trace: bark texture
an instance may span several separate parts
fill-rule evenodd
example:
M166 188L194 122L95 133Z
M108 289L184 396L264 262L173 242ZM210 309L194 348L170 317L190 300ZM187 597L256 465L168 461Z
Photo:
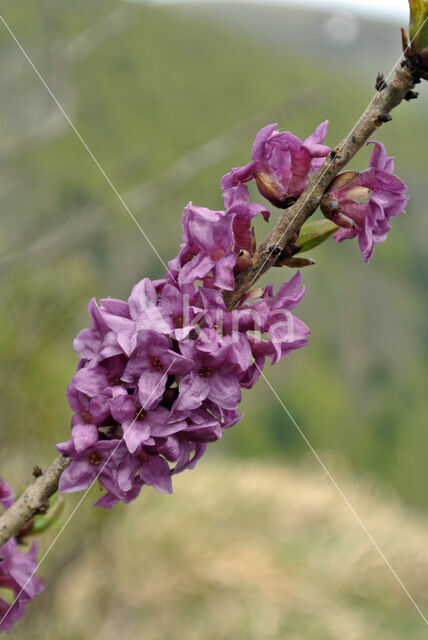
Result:
M52 463L47 470L30 485L26 489L16 502L6 511L0 517L0 547L13 536L17 535L24 525L37 513L45 508L48 503L49 499L57 490L60 477L62 473L69 465L71 461L69 457L59 456Z

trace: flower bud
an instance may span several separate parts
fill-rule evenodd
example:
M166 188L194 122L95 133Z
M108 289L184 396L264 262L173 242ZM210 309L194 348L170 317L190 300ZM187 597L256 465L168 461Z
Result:
M421 77L428 80L428 0L409 0L410 12L409 34L410 38L410 44L406 32L402 29L403 48L404 54L410 65L418 74Z
M262 288L251 289L243 298L242 301L247 303L252 302L258 300L262 297L264 289Z
M346 172L339 173L333 181L329 187L329 191L333 192L341 189L353 182L358 175L358 173L354 171L344 171Z
M310 258L306 258L298 256L284 257L284 259L281 255L273 266L278 267L287 266L291 268L295 268L299 269L316 264L314 260Z
M428 46L428 0L409 0L410 10L410 16L409 33L410 39L420 51Z
M248 251L242 250L241 250L237 258L234 270L235 273L240 273L246 271L251 265L251 257Z
M287 194L284 188L273 175L263 171L258 171L254 174L259 192L263 196L275 206L279 208L285 208L284 204L287 200Z
M332 195L327 193L323 198L320 205L321 210L324 215L327 219L344 228L350 229L354 229L354 222L350 218L345 215L341 213L341 209L340 204L337 198Z

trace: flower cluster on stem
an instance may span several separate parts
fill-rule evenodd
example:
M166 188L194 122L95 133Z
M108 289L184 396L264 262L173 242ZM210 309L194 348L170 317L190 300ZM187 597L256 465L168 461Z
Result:
M57 445L58 451L72 458L72 463L61 476L59 490L65 492L85 490L97 479L106 491L95 504L110 508L119 501L128 502L136 498L143 486L150 485L160 492L172 492L172 475L194 466L205 452L209 443L222 437L224 430L239 422L242 416L238 411L242 389L249 389L255 384L266 361L277 362L293 350L306 345L309 334L307 326L291 312L304 295L299 272L275 293L272 285L250 292L232 312L226 310L222 292L234 289L235 276L249 267L256 244L252 220L258 214L268 221L270 213L266 206L251 202L246 184L236 183L223 187L224 210L215 211L189 203L182 215L183 240L178 256L171 261L165 278L153 282L146 278L135 285L127 301L109 298L89 303L91 326L78 334L74 346L80 357L78 368L70 383L67 394L73 413L71 439ZM313 169L305 146L296 165L301 185ZM319 153L319 146L306 144Z
M300 272L274 292L272 285L251 291L231 310L226 309L222 293L234 290L236 276L250 267L256 244L252 219L259 214L268 222L271 214L265 205L251 202L246 183L254 179L260 192L273 205L283 208L294 202L304 190L312 173L317 170L330 150L324 143L328 124L326 120L304 142L289 132L279 132L276 125L270 125L258 132L253 146L251 163L232 170L222 178L224 209L215 211L188 203L182 215L182 242L179 253L169 264L169 270L163 279L152 281L146 278L135 285L127 301L109 298L89 303L91 326L79 333L73 344L81 359L67 391L73 414L70 440L56 445L59 451L73 460L61 477L59 487L61 492L85 491L96 479L106 491L95 504L110 508L119 501L128 502L136 498L143 486L148 485L163 493L172 492L172 476L195 465L205 452L209 443L222 438L224 430L239 422L242 416L238 411L242 390L254 386L267 359L274 364L292 351L305 345L309 335L308 327L291 312L304 296ZM374 242L385 241L390 218L401 213L407 200L404 184L392 173L393 164L380 143L375 143L369 170L339 178L331 187L328 197L335 204L334 211L323 209L340 227L335 236L337 241L357 236L365 259L371 258Z

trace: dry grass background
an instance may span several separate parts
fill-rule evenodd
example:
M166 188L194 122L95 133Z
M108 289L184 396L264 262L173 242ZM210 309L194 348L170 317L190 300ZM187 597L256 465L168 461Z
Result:
M100 639L190 640L269 639L306 640L392 640L427 638L425 625L327 478L313 471L222 460L203 462L195 473L188 472L177 478L174 497L158 495L148 488L137 502L114 513L91 510L90 500L82 507L55 548L43 572L47 580L47 589L12 635L21 638L54 638L60 640ZM357 485L348 475L344 489L421 608L428 611L428 520L405 509L396 498L379 494L375 486L360 480Z

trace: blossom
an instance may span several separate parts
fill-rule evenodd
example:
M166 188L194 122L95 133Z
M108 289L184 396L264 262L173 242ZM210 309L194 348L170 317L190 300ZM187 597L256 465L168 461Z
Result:
M331 219L341 227L333 236L337 243L347 239L357 237L364 260L368 263L372 257L375 243L384 242L391 228L390 219L404 212L409 197L405 194L407 187L394 173L394 159L387 156L384 145L379 142L374 141L367 143L374 145L371 157L369 169L357 174L349 171L344 177L338 176L329 189L329 194L338 204L339 209L331 215Z
M151 452L143 449L137 454L129 456L123 459L118 470L118 483L120 488L125 491L131 490L135 485L135 483L152 486L159 492L164 493L171 493L172 489L171 472L168 463L165 458L155 452Z
M0 631L9 631L14 623L24 615L27 604L37 596L43 589L43 581L35 575L37 567L37 556L38 546L35 542L27 553L20 552L17 540L12 537L0 548L0 587L10 591L10 603L0 597ZM8 484L0 477L0 504L7 509L13 504L14 500L13 494Z
M13 505L14 501L14 495L12 490L6 481L0 478L0 503L6 510Z
M227 190L240 184L255 179L260 193L276 206L282 208L289 206L303 191L307 184L309 176L320 167L330 150L328 146L322 144L326 136L328 120L319 125L311 135L303 141L290 132L281 132L277 130L277 124L268 125L258 132L252 148L252 159L250 163L242 167L234 168L222 178L222 190Z
M162 438L185 429L187 423L181 414L169 411L166 407L158 406L151 411L143 409L140 405L138 394L130 395L125 390L124 393L115 397L110 403L111 416L122 425L123 437L128 449L131 454L141 451L143 445L151 445L155 444L154 438Z
M275 180L282 180L281 188L294 195L304 188L309 174L319 166L329 149L322 144L328 123L323 123L304 143L291 134L277 132L274 125L261 131L254 144L252 169L233 170L223 185L224 210L213 210L188 203L182 215L183 241L164 278L155 281L145 278L135 284L127 300L107 298L89 303L90 327L81 331L73 344L81 359L66 392L73 413L70 439L57 445L58 450L73 460L60 479L59 491L68 492L86 490L96 481L105 491L95 504L109 509L119 501L126 503L136 498L143 487L148 485L163 493L171 493L173 475L195 466L205 453L209 444L222 438L225 431L243 419L238 409L244 389L252 388L267 360L273 363L306 344L310 330L291 312L304 295L300 274L281 286L275 295L271 286L250 292L234 310L226 309L223 292L234 289L236 275L249 268L256 248L253 220L259 214L268 222L270 214L266 206L252 202L245 182L253 177L260 182L260 170L269 171Z
M59 488L64 493L87 490L96 480L106 492L97 500L96 505L110 508L120 501L127 503L137 497L142 487L149 485L166 494L172 490L172 476L186 469L193 468L206 451L208 444L222 438L224 432L243 418L238 410L243 388L251 388L268 358L274 363L293 350L306 344L309 331L291 312L304 295L300 274L281 286L276 296L271 286L251 293L232 312L226 309L221 288L216 285L212 272L201 280L183 285L186 291L167 279L155 282L145 279L135 285L127 302L113 299L90 304L91 328L80 334L79 350L82 357L66 393L73 411L71 439L56 446L61 453L73 460L61 476ZM233 209L230 219L240 218L248 226L253 216L266 210L249 202L245 184L231 190L225 199L227 210ZM233 234L228 251L235 252L239 242ZM158 314L161 320L148 329L148 320ZM189 241L193 233L190 225L185 233ZM205 240L198 239L198 246L203 247Z
M175 407L179 410L188 410L195 409L201 406L204 400L208 398L220 407L226 409L236 409L241 399L241 394L239 382L233 362L226 352L213 355L199 350L189 341L181 345L181 349L191 358L194 364L192 371L179 382L179 395Z
M190 203L184 211L182 219L184 245L180 253L180 257L182 266L178 275L178 281L180 285L185 285L204 278L211 272L214 284L223 289L233 289L234 285L233 267L235 266L237 256L233 251L233 224L234 216L221 211L212 211L204 207L195 207Z
M176 435L170 437L160 451L167 460L176 464L172 472L172 473L177 474L182 472L187 469L193 469L202 456L207 452L208 442L196 442L190 439Z
M187 294L191 296L194 292L195 283L202 281L205 286L215 287L222 290L233 290L235 283L235 274L243 270L242 254L252 255L255 240L251 224L252 219L260 213L267 222L270 214L265 206L250 202L248 190L245 185L236 185L224 191L225 210L217 211L195 206L191 203L185 208L182 216L183 240L179 255L169 263L169 275L178 286L182 295ZM245 267L249 266L248 260Z
M122 376L122 380L131 383L138 381L138 391L141 404L145 410L152 408L159 400L165 391L168 374L185 374L192 368L192 361L179 353L173 351L167 337L158 332L143 330L138 333L136 349L129 360Z
M265 206L255 203L250 203L250 199L248 189L243 183L238 185L225 190L223 196L227 216L233 215L233 224L232 226L234 238L234 249L237 254L242 251L246 251L251 254L253 251L253 242L254 240L251 225L252 219L260 213L266 222L270 219L270 213Z
M108 476L112 467L118 463L124 455L124 448L120 439L111 439L109 440L100 440L95 444L88 447L82 451L77 451L71 440L66 442L57 444L57 448L62 454L72 458L72 462L62 474L59 483L59 491L65 493L85 490L89 488L95 480L100 479L101 483L104 478Z
M81 359L66 393L73 411L71 439L56 446L60 452L73 458L71 464L61 476L59 489L64 492L84 490L97 480L105 492L94 504L111 509L119 500L126 503L136 498L143 487L148 485L163 493L171 493L173 475L194 467L205 453L209 444L222 438L225 430L238 423L243 417L238 411L243 389L251 389L257 381L267 361L275 364L293 351L306 345L310 334L309 327L292 312L305 295L299 272L275 292L272 285L250 291L233 310L227 310L223 293L234 288L236 274L249 267L256 247L252 221L260 213L267 222L270 213L263 205L252 203L245 182L255 178L261 192L279 206L286 206L286 200L301 194L311 173L320 167L329 150L323 143L328 123L324 122L303 142L290 133L279 133L273 124L257 134L250 164L232 171L222 179L224 210L213 210L188 204L182 215L183 242L164 279L155 281L145 278L134 286L127 301L109 298L90 303L91 326L78 334L74 345ZM349 173L338 178L331 187L328 197L334 206L333 217L336 224L344 227L336 231L336 240L357 236L365 258L370 259L374 242L384 240L389 229L389 219L401 213L407 201L406 187L393 173L393 163L380 143L375 143L369 169L361 174Z
M409 0L410 12L409 34L410 42L406 32L402 28L402 33L403 51L409 67L415 74L415 78L420 77L428 80L428 0ZM418 97L416 93L414 97Z

